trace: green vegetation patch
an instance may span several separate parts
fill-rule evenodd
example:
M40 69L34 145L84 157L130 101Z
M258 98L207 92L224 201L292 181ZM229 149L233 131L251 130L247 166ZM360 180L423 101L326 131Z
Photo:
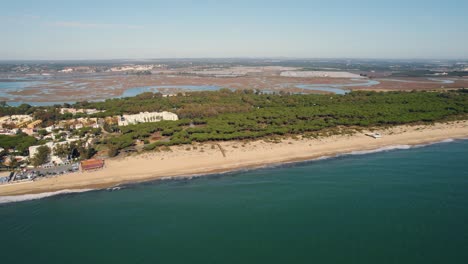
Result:
M279 95L231 92L207 92L190 94L191 100L184 98L188 101L179 105L180 109L185 109L186 105L192 105L195 100L203 101L201 109L217 108L221 101L233 105L241 110L231 110L213 115L209 114L196 114L197 110L191 111L184 119L177 121L165 121L153 123L145 123L121 127L121 135L107 139L104 143L120 149L134 145L136 140L147 140L157 132L161 139L145 145L143 149L152 150L160 146L167 146L185 144L196 142L254 139L268 136L301 134L339 127L360 127L383 126L407 124L419 122L431 123L449 118L465 118L468 111L468 95L465 90L456 91L439 93L433 92L388 92L384 93L370 92L355 92L345 95ZM135 100L131 98L125 100Z
M4 148L5 149L14 149L19 153L23 155L28 155L28 150L30 146L37 145L37 139L33 137L29 136L25 134L21 134L12 136L6 135L0 135L0 147Z

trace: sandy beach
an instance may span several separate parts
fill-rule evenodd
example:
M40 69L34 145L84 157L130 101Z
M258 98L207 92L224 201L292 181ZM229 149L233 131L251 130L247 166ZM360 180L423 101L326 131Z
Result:
M468 138L468 120L448 123L440 123L432 125L406 126L399 126L383 130L378 130L383 136L378 140L361 133L345 136L334 136L316 139L289 138L283 139L278 143L260 141L242 142L235 141L178 146L172 147L171 151L151 152L120 158L106 160L106 167L99 171L70 174L25 183L0 185L0 196L43 193L64 190L104 188L126 183L138 182L175 177L186 177L192 175L209 174L230 171L245 168L253 168L280 163L309 160L325 156L331 156L358 151L365 151L400 145L417 145L441 141L447 139Z

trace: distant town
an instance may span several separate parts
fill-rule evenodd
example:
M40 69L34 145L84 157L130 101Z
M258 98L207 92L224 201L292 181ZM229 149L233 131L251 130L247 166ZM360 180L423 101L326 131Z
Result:
M431 60L363 59L304 59L284 58L272 59L268 58L262 59L218 58L220 59L163 59L129 60L69 61L65 60L55 61L0 61L0 74L12 75L35 74L51 75L90 74L104 73L113 74L156 74L161 73L184 74L190 74L206 76L242 76L249 72L262 71L254 67L297 67L322 71L349 71L368 75L383 76L405 76L410 77L431 76L468 76L468 60ZM241 67L236 69L232 67Z

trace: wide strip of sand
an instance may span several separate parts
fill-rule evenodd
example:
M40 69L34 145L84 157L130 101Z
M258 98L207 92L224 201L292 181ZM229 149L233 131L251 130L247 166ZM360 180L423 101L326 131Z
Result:
M326 156L331 156L358 151L372 150L391 146L404 145L416 145L436 142L446 139L468 138L468 120L449 123L419 126L399 126L379 131L383 138L375 139L360 133L349 136L342 135L316 139L284 139L279 143L266 142L262 140L250 142L240 142L236 141L179 146L171 147L172 151L164 152L149 152L123 158L107 159L105 168L99 171L69 174L20 184L12 184L0 185L0 196L6 196L50 192L68 189L91 189L104 188L126 183L140 182L171 177L186 177L192 175L209 174L230 171L238 169L259 167L272 164L308 160Z

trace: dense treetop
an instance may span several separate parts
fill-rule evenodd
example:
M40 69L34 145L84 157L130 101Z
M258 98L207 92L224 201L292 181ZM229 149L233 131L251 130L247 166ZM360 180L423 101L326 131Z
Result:
M170 111L179 114L180 121L164 121L152 123L145 123L116 128L105 128L111 134L106 134L99 143L105 145L114 152L135 145L138 139L145 143L145 149L152 149L161 145L171 145L218 140L254 139L272 135L280 135L313 133L326 129L338 127L358 127L383 126L423 122L427 123L451 119L466 119L468 115L468 90L461 90L445 92L354 92L344 95L265 94L252 90L234 91L224 89L216 92L192 92L177 96L165 97L157 93L145 93L129 98L111 99L101 102L80 102L73 106L80 108L95 108L105 111L92 116L101 117L148 111ZM23 105L19 107L0 107L0 113L11 112L19 113L30 112L34 115L50 121L71 118L56 112L57 107L28 107Z
M16 150L16 152L23 155L27 155L28 153L28 148L33 145L37 144L38 140L36 138L29 136L25 134L19 134L14 136L4 135L0 135L0 147L4 148L5 149L12 149Z
M152 149L159 145L170 145L219 140L253 139L273 135L298 134L313 132L338 126L351 127L385 126L421 122L431 122L454 118L466 118L468 111L468 95L465 90L439 93L433 92L389 92L385 93L369 92L355 92L345 95L284 95L258 94L250 92L235 92L227 91L192 93L187 96L164 98L154 95L146 94L147 98L130 98L109 100L105 102L90 104L107 112L101 113L105 116L108 112L123 111L127 112L173 110L178 113L181 120L138 124L120 128L122 133L103 142L119 149L132 146L136 139L145 140L157 133L165 139L145 145L145 149ZM117 108L113 103L119 104Z

